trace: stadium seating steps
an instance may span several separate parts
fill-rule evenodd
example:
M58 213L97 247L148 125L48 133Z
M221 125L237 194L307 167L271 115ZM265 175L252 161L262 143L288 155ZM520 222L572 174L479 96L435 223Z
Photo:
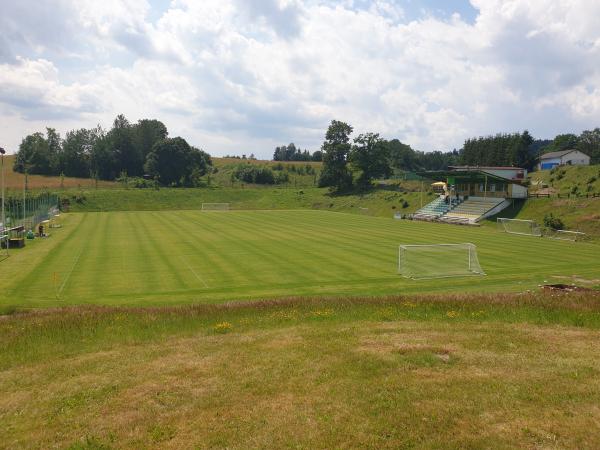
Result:
M413 219L420 220L433 220L451 223L468 224L476 224L481 217L489 211L504 201L504 198L470 198L454 205L449 205L444 202L443 198L438 198L419 210L413 215Z

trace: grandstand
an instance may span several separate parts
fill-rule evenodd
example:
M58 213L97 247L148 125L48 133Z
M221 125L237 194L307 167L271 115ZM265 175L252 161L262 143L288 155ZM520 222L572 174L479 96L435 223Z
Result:
M435 188L443 184L439 197L413 214L412 218L418 220L431 220L461 224L475 224L484 218L497 213L510 205L512 198L527 198L527 189L524 185L527 170L513 167L465 167L451 167L449 171L423 172L419 175L437 181L431 185Z

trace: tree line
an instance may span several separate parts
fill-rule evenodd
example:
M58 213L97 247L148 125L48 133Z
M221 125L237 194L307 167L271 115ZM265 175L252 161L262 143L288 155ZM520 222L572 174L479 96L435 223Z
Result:
M350 141L353 128L348 124L334 119L327 130L321 149L323 153L323 166L319 182L319 186L328 186L335 190L342 191L352 188L368 188L374 179L387 177L396 169L408 171L447 170L449 166L461 165L482 166L509 166L522 167L532 171L541 155L549 152L569 149L577 149L590 156L592 165L600 163L600 129L585 131L579 136L571 134L557 136L552 140L535 140L528 131L467 139L461 149L447 152L436 151L427 153L415 150L397 139L385 140L376 133L364 133Z
M14 170L23 173L47 175L62 175L71 177L92 178L106 180L114 180L119 177L149 177L164 185L183 186L194 186L199 184L200 178L212 169L212 161L209 154L190 145L181 137L169 138L166 126L158 120L143 119L134 124L130 123L122 114L115 118L111 130L105 130L100 126L90 129L84 128L67 132L63 139L53 128L47 128L45 135L39 132L26 136L22 141L15 159Z
M322 161L323 154L319 149L312 154L307 150L302 151L296 147L294 143L289 143L291 144L276 147L273 156L273 161Z

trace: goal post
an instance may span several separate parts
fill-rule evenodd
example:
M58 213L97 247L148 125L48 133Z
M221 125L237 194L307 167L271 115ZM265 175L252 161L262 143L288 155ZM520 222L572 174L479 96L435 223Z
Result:
M8 257L9 241L9 233L8 235L3 227L1 230L0 228L0 261L1 261Z
M230 209L230 203L202 203L201 211L229 211Z
M480 275L486 275L479 263L476 246L470 242L460 244L439 244L417 245L399 245L399 251L398 272L404 277L414 279L441 278Z
M541 237L542 235L541 229L535 221L531 220L514 219L504 218L497 218L497 226L500 231L512 234L527 235L532 236Z
M545 231L544 236L552 239L570 241L574 241L572 242L579 241L585 239L586 234L582 232L562 230L549 229Z

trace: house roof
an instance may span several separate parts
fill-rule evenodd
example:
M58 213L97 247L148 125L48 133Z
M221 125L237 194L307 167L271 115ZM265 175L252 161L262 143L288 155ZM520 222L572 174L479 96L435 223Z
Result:
M540 159L544 159L559 158L577 150L573 149L570 149L568 150L567 150L552 152L541 155Z

